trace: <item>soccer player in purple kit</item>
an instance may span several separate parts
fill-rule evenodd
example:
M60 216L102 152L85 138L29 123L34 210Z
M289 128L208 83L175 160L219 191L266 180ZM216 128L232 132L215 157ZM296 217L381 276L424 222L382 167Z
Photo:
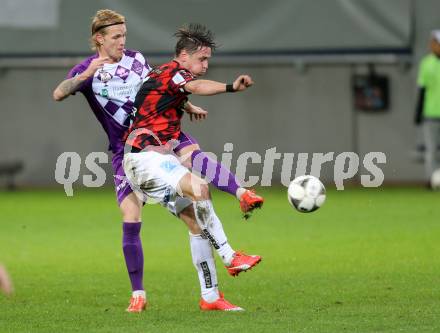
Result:
M147 304L146 294L143 285L143 252L140 237L142 203L133 192L126 179L122 164L124 145L124 138L129 126L133 104L136 94L151 68L140 52L125 49L126 32L125 17L108 9L98 11L92 21L92 48L98 52L72 68L66 80L62 81L53 92L53 100L60 101L79 91L85 96L93 112L107 134L112 152L112 162L116 192L119 205L123 218L123 252L133 291L127 312L142 312ZM194 264L198 272L202 291L202 299L210 304L210 310L242 310L223 299L217 288L217 278L209 241L200 237L192 237L191 247ZM198 231L193 210L189 202L184 201L170 202L167 207L170 212L180 218L188 225L190 231L195 235ZM235 267L235 274L250 269L249 265L243 266L242 261L252 257L240 254L235 255L228 269ZM188 103L184 110L198 118L205 116L205 111ZM189 147L196 147L188 136L179 149L187 153ZM196 265L201 256L200 251L206 251L202 265Z
M107 134L112 152L112 163L116 193L123 220L123 251L132 287L133 293L128 311L137 312L145 307L146 299L143 283L143 254L140 236L142 203L132 191L126 180L122 165L124 143L123 138L128 128L135 95L150 69L148 64L140 52L125 49L126 32L125 19L122 15L110 10L99 10L92 21L92 35L91 40L92 48L98 52L72 68L68 75L67 79L60 83L53 93L53 97L56 101L60 101L79 91L85 96L93 112Z

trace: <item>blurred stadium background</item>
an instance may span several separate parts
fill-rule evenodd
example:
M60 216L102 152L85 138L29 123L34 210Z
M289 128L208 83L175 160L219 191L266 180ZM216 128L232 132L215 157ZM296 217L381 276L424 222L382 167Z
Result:
M169 1L119 1L105 0L72 2L59 0L9 1L3 0L0 15L0 105L4 120L0 123L1 151L0 163L22 161L25 167L15 180L19 186L55 186L54 170L57 157L64 151L77 151L83 159L92 151L106 151L106 138L81 96L60 104L52 101L51 91L74 64L92 52L88 48L90 17L100 8L111 8L124 14L127 19L128 32L127 47L141 50L152 64L159 64L171 58L174 44L173 32L185 22L200 22L209 26L216 34L221 46L212 59L209 77L229 82L237 73L250 73L257 84L245 94L192 99L210 112L208 120L201 124L192 124L185 120L184 126L199 139L204 150L220 154L226 141L234 144L234 159L243 151L255 151L264 156L264 151L275 146L280 153L355 151L361 156L370 151L384 151L389 159L383 167L387 183L421 182L424 178L424 168L411 155L419 136L413 121L416 92L415 78L418 60L426 53L430 30L440 26L437 13L440 3L434 0L415 1L409 0L331 0L280 0L265 2L227 0L221 3L197 0ZM389 78L389 104L384 111L360 111L355 109L352 88L354 75L370 73L372 65L376 74ZM332 165L324 165L321 176L328 184L333 173ZM248 175L261 175L262 165L248 165ZM275 162L274 183L280 180L281 161ZM88 172L83 164L82 172Z

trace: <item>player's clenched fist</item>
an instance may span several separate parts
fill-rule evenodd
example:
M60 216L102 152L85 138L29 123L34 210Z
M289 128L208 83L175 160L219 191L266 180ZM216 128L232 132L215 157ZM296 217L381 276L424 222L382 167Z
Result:
M253 82L252 78L248 75L241 75L237 77L237 78L233 83L233 87L234 91L242 91L253 85L254 82Z

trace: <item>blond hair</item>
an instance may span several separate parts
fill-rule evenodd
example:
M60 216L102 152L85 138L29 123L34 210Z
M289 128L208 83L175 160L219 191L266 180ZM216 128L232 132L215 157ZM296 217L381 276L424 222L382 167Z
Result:
M94 51L100 46L96 39L97 34L105 35L107 31L107 27L114 24L121 24L125 23L125 17L122 15L112 10L108 9L103 9L97 11L95 15L92 19L90 44L92 49Z

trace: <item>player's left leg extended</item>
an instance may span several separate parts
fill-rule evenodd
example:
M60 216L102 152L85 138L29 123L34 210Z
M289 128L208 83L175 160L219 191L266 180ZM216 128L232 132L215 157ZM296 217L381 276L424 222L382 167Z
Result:
M154 151L145 151L147 152L131 153L126 154L124 160L124 169L131 183L134 185L151 200L156 200L163 205L169 205L169 203L177 194L190 200L194 210L196 222L200 228L202 233L211 243L227 267L230 274L235 275L243 271L250 269L261 261L261 257L257 256L249 256L242 253L236 253L229 244L220 221L216 215L212 206L208 184L204 180L188 171L173 154L164 154Z
M253 191L243 188L239 183L235 175L221 163L211 158L201 150L197 141L192 137L182 132L179 138L180 143L175 149L176 154L182 159L182 164L206 177L209 181L220 190L235 196L240 202L240 206L245 218L249 218L253 210L257 208L261 208L264 202L264 199Z
M261 257L256 255L247 255L241 252L237 252L233 250L228 241L221 222L215 212L210 197L209 188L206 182L192 173L188 173L180 179L179 186L184 196L190 198L193 202L193 207L195 215L195 220L200 229L203 236L208 239L222 260L230 275L235 276L242 272L249 270L261 261Z
M145 195L150 200L155 200L170 211L174 215L179 216L187 225L191 235L190 240L193 261L199 275L203 305L202 308L207 307L211 310L228 310L224 307L236 307L224 300L217 290L217 278L214 260L209 240L205 236L201 236L201 230L195 220L194 205L192 201L188 198L177 194L181 192L179 186L180 180L190 175L187 168L183 167L174 155L163 154L153 151L134 153L127 154L124 159L124 168L132 186L140 194ZM208 189L205 182L205 186L204 190ZM205 195L210 195L205 192Z

